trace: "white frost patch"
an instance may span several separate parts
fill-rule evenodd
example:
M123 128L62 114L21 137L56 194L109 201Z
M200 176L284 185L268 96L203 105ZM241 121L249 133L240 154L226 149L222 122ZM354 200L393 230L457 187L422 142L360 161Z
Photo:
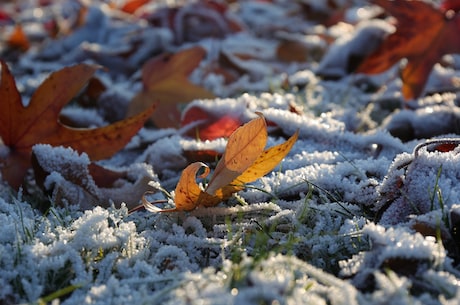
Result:
M456 187L457 183L460 178L459 169L460 159L460 155L457 150L445 152L430 152L423 148L419 151L417 158L404 154L397 157L390 168L388 174L379 191L383 195L379 205L390 204L387 209L383 211L381 223L386 224L392 224L400 222L407 221L409 216L413 214L421 214L436 210L441 208L442 213L446 213L451 209L453 205L458 203L460 199L460 194ZM405 167L398 169L398 164L402 164L407 163L407 168Z
M159 173L165 170L174 169L179 169L183 168L187 165L187 161L182 154L183 151L180 143L183 139L177 135L172 135L174 136L162 138L150 145L136 160L136 162L144 162L152 165L155 172Z
M366 287L369 283L369 277L372 274L384 282L379 283L383 289L379 294L386 295L385 289L390 288L385 285L385 279L380 277L378 272L389 268L395 272L410 275L415 274L420 275L431 270L449 270L451 268L451 260L446 257L446 253L442 245L436 242L435 238L431 236L423 236L419 233L415 233L406 227L391 227L387 228L373 223L367 223L362 230L363 236L369 239L370 249L369 251L359 253L348 260L340 262L342 269L341 274L348 277L353 276L354 283L359 287Z
M425 237L420 234L411 232L407 228L401 227L391 228L387 228L371 223L364 227L363 234L369 237L371 244L371 252L369 252L369 256L373 255L370 253L375 253L375 257L369 258L366 261L377 266L381 265L385 260L396 257L403 258L411 258L421 260L425 260L437 266L439 266L443 264L446 257L441 245L437 244L435 238L430 236Z
M51 198L56 204L70 204L77 205L84 209L99 205L108 207L113 202L120 206L122 202L127 204L131 208L139 204L142 195L148 188L148 184L150 180L155 180L156 176L150 166L144 163L132 163L130 166L112 171L108 168L100 168L99 175L119 175L119 178L112 182L111 185L105 185L99 186L98 183L104 183L104 177L99 177L98 181L93 178L90 168L91 165L97 165L91 162L85 153L79 154L70 148L59 147L55 147L45 144L38 144L33 147L34 154L38 162L40 168L46 176L43 182L45 189L52 193Z

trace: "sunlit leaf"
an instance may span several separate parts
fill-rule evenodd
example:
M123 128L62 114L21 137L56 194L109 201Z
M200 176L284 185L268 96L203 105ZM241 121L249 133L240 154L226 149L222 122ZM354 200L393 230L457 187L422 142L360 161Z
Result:
M261 116L253 120L238 128L230 137L227 144L226 151L217 165L212 177L206 189L206 192L212 195L218 190L231 182L253 164L262 152L266 144L267 138L266 122L264 118Z
M176 207L171 209L160 209L150 202L143 196L142 200L144 206L148 211L157 212L189 211L201 206L206 207L212 207L229 198L235 193L244 189L246 183L256 180L274 169L281 160L288 154L298 137L298 131L285 142L262 152L267 139L266 123L264 117L259 113L259 117L240 127L230 137L223 157L219 162L211 180L208 185L205 191L197 184L196 179L197 174L202 168L205 171L197 177L202 178L207 176L210 170L204 163L198 162L193 163L184 170L177 185L175 192L175 201Z
M241 184L252 182L264 176L273 170L283 159L289 152L297 140L298 136L298 130L295 134L290 137L287 141L283 143L270 148L266 150L261 154L259 156L252 165L239 176L231 183L236 185Z
M176 209L185 211L192 210L197 207L198 198L199 198L202 191L196 181L197 174L199 170L204 169L204 172L197 178L203 178L207 176L210 171L208 166L200 162L196 162L191 164L185 168L176 187L175 192L175 199Z

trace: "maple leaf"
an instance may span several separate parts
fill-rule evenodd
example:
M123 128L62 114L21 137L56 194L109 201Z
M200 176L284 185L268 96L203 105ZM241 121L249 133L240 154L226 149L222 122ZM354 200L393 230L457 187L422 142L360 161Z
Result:
M272 171L291 149L298 137L298 131L283 143L265 150L264 149L267 139L266 123L264 118L260 113L258 118L254 119L237 129L230 137L227 144L226 151L218 163L211 179L207 186L204 190L196 183L197 173L204 168L204 172L197 176L203 178L207 177L210 171L209 167L205 164L201 162L194 162L184 169L175 190L175 201L176 207L171 209L159 209L149 202L143 196L142 200L146 209L153 212L189 211L201 206L209 207L217 205L218 203L231 197L234 193L244 189L245 184L252 182Z
M401 72L401 78L403 82L402 93L405 99L412 99L420 96L431 71L434 65L446 54L460 53L460 38L458 34L460 27L460 14L451 10L443 10L437 9L427 2L420 1L392 0L372 0L372 2L382 7L397 20L396 31L388 36L379 47L364 60L358 68L356 72L375 74L383 72L391 67L403 58L407 58L407 63Z
M21 97L13 77L5 61L0 61L1 69L0 95L2 99L0 103L0 135L3 145L0 141L0 161L2 177L14 188L18 188L21 184L25 174L30 165L30 159L32 146L39 143L49 144L55 146L69 146L79 152L86 152L93 161L109 157L124 147L131 138L144 124L153 111L153 106L132 117L107 126L93 129L73 128L63 125L59 119L60 111L83 87L92 76L98 68L90 65L82 64L64 68L51 74L34 92L27 107L23 106Z
M144 86L144 90L135 96L131 102L128 110L128 114L137 113L141 109L149 108L153 104L157 104L157 110L151 118L155 125L160 128L179 127L180 121L180 112L178 108L178 104L189 102L195 99L215 98L213 94L205 89L190 82L187 78L199 64L205 55L205 50L198 46L172 54L163 54L150 60L144 64L142 71L142 81Z

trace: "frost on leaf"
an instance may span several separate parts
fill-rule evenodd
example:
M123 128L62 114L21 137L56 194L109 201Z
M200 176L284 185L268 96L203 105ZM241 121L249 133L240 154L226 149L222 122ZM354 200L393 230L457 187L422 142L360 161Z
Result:
M350 259L341 263L343 270L341 276L352 277L352 281L355 286L362 289L373 289L372 285L376 284L371 280L376 273L380 272L391 271L404 276L415 279L423 274L430 272L429 268L446 268L450 263L446 258L444 251L438 251L443 246L438 244L433 236L425 237L418 233L414 234L407 228L403 227L392 227L386 228L382 226L371 223L363 227L363 233L371 242L370 250L357 255ZM414 286L420 289L419 284L414 280Z
M218 163L211 179L204 189L197 184L196 179L197 173L204 167L204 172L197 177L204 178L208 176L210 170L208 166L200 162L193 163L185 168L175 189L175 201L176 207L171 209L162 210L155 207L143 197L143 203L147 210L158 212L185 211L192 210L200 206L204 206L208 207L217 205L218 203L231 197L233 193L237 192L243 189L245 184L256 180L273 170L277 165L289 152L296 141L298 136L298 132L294 133L286 142L270 148L264 151L267 139L267 134L265 118L259 113L259 117L238 128L229 138L225 152Z
M79 154L70 148L54 147L43 144L33 146L32 163L37 184L45 191L51 194L52 201L61 204L72 204L77 205L82 209L90 209L98 205L109 207L111 202L119 206L124 203L130 208L137 205L143 194L148 188L149 181L155 177L150 167L144 164L136 163L125 169L116 171L108 169L90 161L86 153Z
M437 210L447 213L453 205L459 202L460 194L455 187L460 177L459 171L460 157L458 145L459 140L446 138L428 141L417 146L412 156L406 153L398 155L388 170L388 174L379 188L380 198L377 207L381 216L380 223L385 224L395 224L407 222L410 218Z

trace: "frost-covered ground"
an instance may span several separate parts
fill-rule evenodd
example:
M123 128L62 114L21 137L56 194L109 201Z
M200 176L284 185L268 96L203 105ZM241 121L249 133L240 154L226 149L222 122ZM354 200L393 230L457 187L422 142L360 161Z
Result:
M0 196L0 305L51 301L55 304L442 304L460 304L459 236L460 218L460 147L435 142L425 146L416 146L434 138L455 141L459 126L459 102L455 87L460 73L459 56L449 56L449 66L436 65L426 89L427 96L410 102L404 111L396 69L379 76L350 75L346 72L350 57L371 44L371 39L392 29L387 22L371 19L378 14L378 8L366 5L366 1L240 1L229 6L225 20L214 11L177 1L154 1L135 16L125 15L115 8L125 1L112 1L112 8L97 1L81 1L89 5L85 23L73 29L72 25L82 4L70 1L52 1L49 6L39 9L39 1L18 1L14 9L7 2L4 7L32 38L32 48L20 54L2 47L2 57L8 61L26 100L49 72L80 61L95 62L109 67L97 75L107 88L93 108L70 107L65 114L93 127L122 118L130 100L140 89L140 68L145 60L162 51L175 51L195 45L204 46L209 54L191 76L192 81L214 92L220 98L194 101L189 107L199 107L218 116L230 113L247 122L259 110L270 123L268 146L279 143L299 129L299 140L277 169L228 201L212 208L201 208L190 212L155 214L144 211L128 212L128 208L138 203L147 182L169 192L173 190L182 169L191 162L189 153L209 149L224 151L225 139L204 142L185 136L183 130L144 128L121 153L99 164L113 169L127 171L128 179L109 189L92 185L85 189L63 173L67 159L83 174L90 160L67 149L38 145L33 150L50 171L45 183L48 192L44 196L32 185L17 194L2 183ZM322 3L350 4L336 25L326 26L305 17L305 11L318 17ZM275 52L279 43L286 40L300 42L309 52L304 62L283 62ZM167 12L157 10L165 5L180 5L172 26L154 27L147 25L148 16L164 17ZM57 15L70 31L54 40L47 37L44 26ZM236 76L228 81L212 67L223 51L231 62L226 68L237 71ZM13 28L5 17L2 36ZM243 29L232 32L229 19ZM34 208L50 202L52 206L44 211ZM151 199L164 199L164 194L159 191ZM210 39L208 29L217 37Z

